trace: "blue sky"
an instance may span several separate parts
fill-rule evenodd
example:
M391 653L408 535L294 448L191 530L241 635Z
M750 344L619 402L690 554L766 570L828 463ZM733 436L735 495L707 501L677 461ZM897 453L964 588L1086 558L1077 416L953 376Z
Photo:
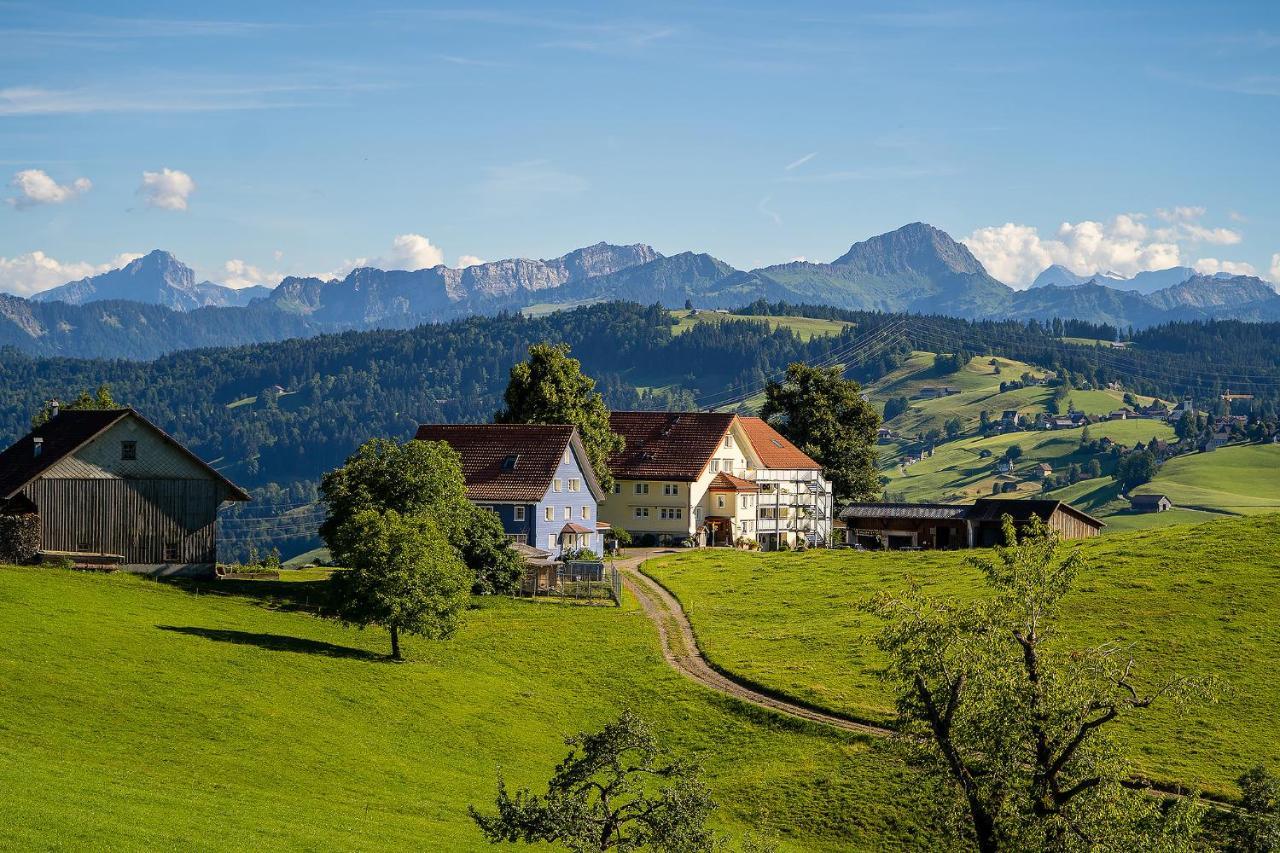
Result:
M289 274L341 274L358 262L409 267L518 256L549 257L601 240L652 243L661 252L706 251L739 267L838 257L853 241L922 219L965 239L997 276L1018 286L1055 260L1084 273L1109 268L1126 273L1180 263L1280 277L1280 3L790 4L490 4L482 5L207 3L29 3L0 2L0 274L0 289L25 294L108 266L123 256L165 247L212 279L239 285Z

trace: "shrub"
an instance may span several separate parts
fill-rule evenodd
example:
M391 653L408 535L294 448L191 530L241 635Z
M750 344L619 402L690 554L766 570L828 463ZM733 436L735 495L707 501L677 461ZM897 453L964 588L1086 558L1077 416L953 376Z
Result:
M18 514L0 514L0 563L26 564L34 561L40 548L40 521L37 513L22 513Z

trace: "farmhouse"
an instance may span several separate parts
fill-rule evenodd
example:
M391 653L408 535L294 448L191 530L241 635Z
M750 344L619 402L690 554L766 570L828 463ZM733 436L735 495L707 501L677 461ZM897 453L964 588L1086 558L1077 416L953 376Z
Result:
M1065 539L1085 538L1097 535L1104 523L1064 502L1050 500L983 498L970 505L955 504L857 503L849 505L839 515L846 528L849 543L872 549L949 549L993 546L1002 542L1002 517L1009 514L1019 530L1035 515Z
M448 443L460 456L469 501L497 513L511 542L531 546L557 557L586 547L597 554L603 553L598 503L605 497L575 426L565 425L483 424L428 424L419 426L415 439Z
M82 567L120 568L139 573L196 575L213 573L217 558L217 511L224 501L249 501L247 494L133 409L59 411L55 404L51 418L0 454L0 514L27 516L38 528L37 555L48 559L65 558Z
M1145 513L1166 511L1172 508L1172 503L1166 495L1159 494L1130 495L1130 504L1135 511Z

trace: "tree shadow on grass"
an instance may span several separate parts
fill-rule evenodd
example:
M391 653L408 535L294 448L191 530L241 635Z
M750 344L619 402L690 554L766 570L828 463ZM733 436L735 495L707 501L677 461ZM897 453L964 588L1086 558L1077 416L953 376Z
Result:
M327 585L325 581L288 581L170 577L157 580L192 594L201 595L212 594L245 598L257 605L271 610L290 612L317 612L326 595Z
M388 657L366 650L342 646L325 642L276 634L248 632L235 630L206 628L190 626L156 625L159 630L206 638L211 641L253 646L272 651L282 651L370 661L385 661Z

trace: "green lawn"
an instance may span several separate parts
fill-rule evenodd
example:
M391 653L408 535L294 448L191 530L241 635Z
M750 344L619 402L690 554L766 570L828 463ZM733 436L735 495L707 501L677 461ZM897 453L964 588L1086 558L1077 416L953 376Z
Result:
M1226 794L1240 771L1260 761L1280 768L1280 681L1274 675L1280 650L1280 612L1275 601L1280 582L1280 513L1102 537L1080 544L1090 566L1067 605L1066 623L1075 642L1093 644L1115 639L1130 645L1143 673L1211 672L1229 680L1233 691L1219 704L1183 716L1166 705L1126 724L1124 735L1144 773ZM880 623L857 606L878 591L906 586L909 575L935 595L974 596L980 578L961 552L881 553L818 550L802 554L751 554L725 550L703 550L649 562L645 569L671 589L685 605L704 651L716 665L772 690L823 707L881 722L891 717L891 699L877 676L883 658L870 642Z
M1244 515L1275 512L1280 508L1280 445L1269 444L1261 445L1225 446L1209 453L1197 453L1176 457L1165 463L1153 481L1136 489L1134 493L1164 493L1176 506Z
M628 707L643 715L673 750L703 762L722 806L716 822L737 836L747 827L780 827L788 850L878 849L929 844L929 837L900 804L912 796L904 779L869 742L752 710L693 685L662 662L653 625L633 606L595 608L489 599L478 601L457 637L440 643L409 638L406 665L385 662L386 633L346 629L288 607L317 591L304 584L228 584L221 589L271 590L289 597L284 603L210 593L211 581L179 587L122 575L104 576L49 569L0 568L0 790L0 822L9 849L395 849L480 850L485 846L464 812L468 802L490 803L499 765L515 785L543 781L563 754L563 736L602 724Z
M696 316L690 316L687 310L673 310L668 313L677 321L672 330L676 335L687 331L697 324L727 320L743 320L767 324L771 330L784 327L795 331L800 338L807 341L816 336L838 334L851 324L844 321L794 316L748 315L724 314L701 310Z

